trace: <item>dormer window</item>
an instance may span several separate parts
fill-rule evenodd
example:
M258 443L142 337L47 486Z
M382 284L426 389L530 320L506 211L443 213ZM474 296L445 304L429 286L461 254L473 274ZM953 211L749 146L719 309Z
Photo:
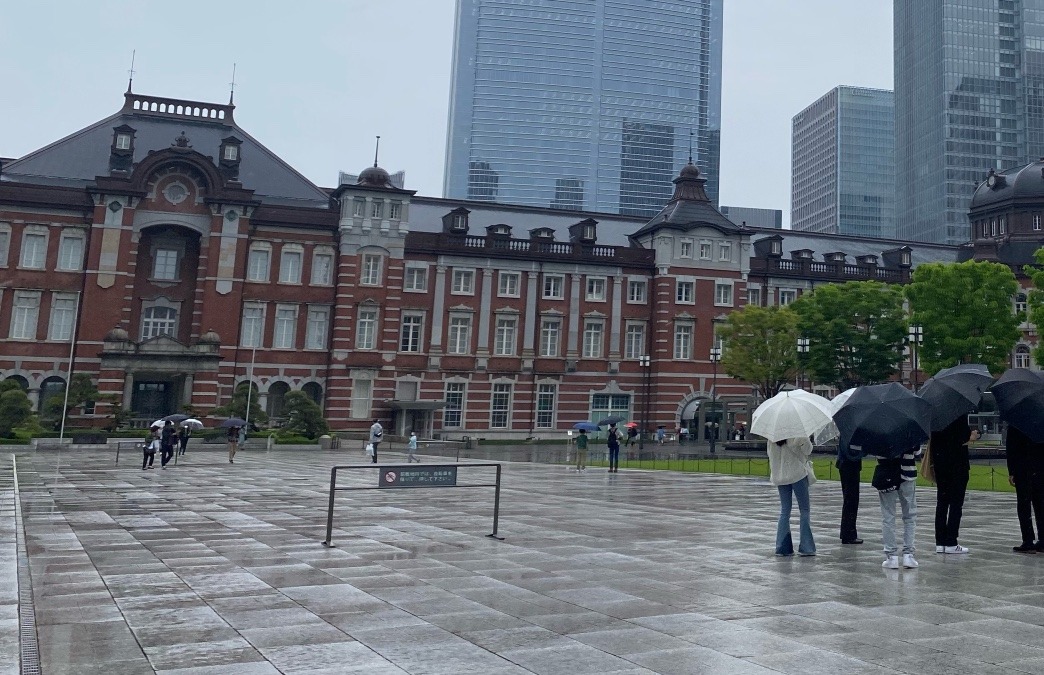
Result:
M463 214L454 214L452 222L452 229L458 232L467 230L467 217Z
M782 251L782 242L779 240L774 240L771 245L771 252L774 254L781 255Z
M912 257L910 251L903 251L901 255L901 263L905 266L910 266L912 263Z
M583 237L588 240L592 240L596 238L596 230L595 225L589 225L584 225L583 233Z
M225 145L223 153L223 159L230 161L236 161L238 158L238 147L234 145Z
M115 144L116 150L129 150L131 147L131 135L127 133L119 133L116 137Z

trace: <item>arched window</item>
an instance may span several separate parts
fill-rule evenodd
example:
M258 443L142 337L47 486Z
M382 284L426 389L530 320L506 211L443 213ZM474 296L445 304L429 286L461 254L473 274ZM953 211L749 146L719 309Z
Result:
M154 306L143 309L141 339L146 340L161 335L176 336L177 310L171 307Z
M285 397L290 389L289 385L284 382L278 381L271 384L268 390L266 411L270 418L280 418L284 416L285 410Z
M1030 350L1028 346L1024 345L1018 345L1015 350L1014 359L1014 367L1019 368L1030 368Z
M308 382L302 387L302 391L312 400L318 405L322 406L322 396L323 392L320 384L313 382Z
M39 411L47 418L52 419L60 415L62 402L65 392L65 381L61 377L53 376L47 378L41 383L39 399ZM52 403L50 407L55 411L53 415L48 410L48 403L53 399L57 399L56 404Z
M16 382L20 387L23 391L28 392L29 386L28 380L24 377L20 375L13 375L3 379L5 381L9 381Z

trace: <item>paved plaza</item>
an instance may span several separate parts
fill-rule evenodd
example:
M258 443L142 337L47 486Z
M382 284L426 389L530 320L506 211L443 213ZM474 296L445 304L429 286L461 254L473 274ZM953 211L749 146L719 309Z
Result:
M139 456L123 457L117 467L110 452L4 452L0 478L0 674L19 673L19 654L32 656L32 635L20 630L19 607L35 620L41 667L26 672L122 675L143 673L237 675L285 674L763 673L1044 673L1044 555L1021 556L1010 551L1019 541L1013 494L970 493L960 540L972 549L970 556L935 555L932 537L934 490L919 489L919 570L891 571L881 569L879 509L875 492L865 485L859 526L866 545L842 547L836 538L840 485L822 480L813 487L813 519L819 554L811 558L775 558L772 551L779 498L764 478L626 470L614 475L594 469L579 475L557 465L505 463L499 529L504 541L492 540L492 488L348 491L338 494L332 549L323 546L330 466L363 460L359 451L244 451L231 466L220 449L191 450L177 467L140 471ZM366 469L344 480L352 486L376 485L376 471ZM490 481L491 469L461 470L460 483ZM21 586L31 573L32 595Z

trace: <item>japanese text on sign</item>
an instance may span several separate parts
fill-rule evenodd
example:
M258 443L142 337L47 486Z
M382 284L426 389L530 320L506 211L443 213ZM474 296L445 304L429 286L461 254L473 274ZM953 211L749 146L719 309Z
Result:
M383 469L380 470L379 487L398 488L455 486L457 479L457 466L449 466L431 465L431 466L404 468L399 467Z

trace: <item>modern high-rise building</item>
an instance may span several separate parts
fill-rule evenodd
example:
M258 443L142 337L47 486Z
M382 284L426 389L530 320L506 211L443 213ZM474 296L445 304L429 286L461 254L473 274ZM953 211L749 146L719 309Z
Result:
M870 237L893 238L895 234L894 96L892 91L839 85L795 116L792 121L792 185L791 228L797 230Z
M672 179L691 155L707 180L706 191L716 204L719 166L722 0L664 0L653 3L621 0L457 0L444 193L446 197L653 217L672 196Z
M768 209L762 208L730 206L723 205L718 208L721 213L735 223L750 227L782 229L782 211L777 209Z
M1044 154L1044 0L897 0L894 4L894 56L896 107L897 213L898 237L910 240L958 244L970 240L968 208L975 187L984 180L989 169L1006 169L1032 161Z

